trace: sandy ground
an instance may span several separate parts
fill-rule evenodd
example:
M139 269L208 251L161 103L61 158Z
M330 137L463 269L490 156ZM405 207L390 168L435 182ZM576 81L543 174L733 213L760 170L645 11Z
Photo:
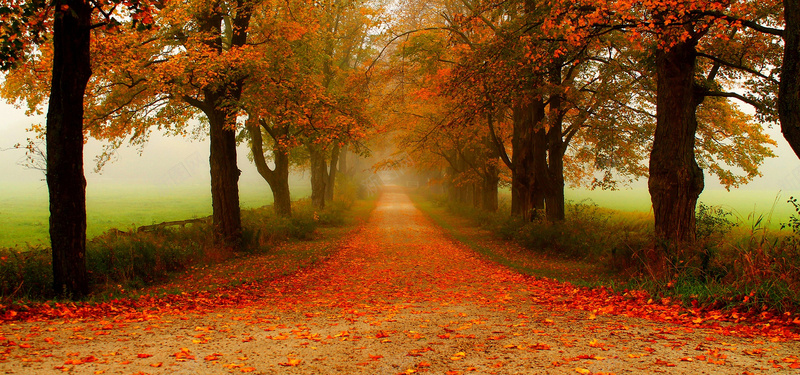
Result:
M80 374L219 374L248 372L256 374L406 374L415 373L450 374L535 374L666 373L695 374L800 373L800 342L790 338L731 333L726 325L678 324L624 316L598 298L596 309L571 309L571 288L549 281L521 276L480 258L467 248L451 240L425 217L400 190L387 190L382 196L368 223L349 239L337 255L315 267L258 286L261 297L232 308L198 309L185 308L157 316L114 315L93 319L59 319L28 323L0 323L0 374L49 374L66 372Z

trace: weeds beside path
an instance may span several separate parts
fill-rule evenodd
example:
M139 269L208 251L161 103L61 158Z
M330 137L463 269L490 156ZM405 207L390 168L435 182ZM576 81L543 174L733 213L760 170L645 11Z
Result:
M61 370L76 373L226 373L297 374L362 373L366 374L557 373L764 373L800 367L797 327L746 321L742 324L719 324L716 317L681 309L665 301L649 301L634 293L622 297L604 290L590 290L551 280L526 277L492 261L455 241L413 206L402 190L385 190L367 224L343 241L341 248L326 260L279 279L249 282L230 289L227 296L208 296L207 304L169 307L170 300L155 300L160 309L133 313L109 311L89 317L65 317L36 322L7 322L0 325L0 372L34 374Z
M514 242L500 239L491 232L474 223L471 219L460 216L451 212L445 207L436 205L431 201L419 196L414 196L414 203L455 240L463 243L491 260L523 274L543 278L549 278L570 282L576 285L583 286L615 285L620 281L614 273L609 271L608 267L602 262L590 262L549 255L543 252L534 252Z

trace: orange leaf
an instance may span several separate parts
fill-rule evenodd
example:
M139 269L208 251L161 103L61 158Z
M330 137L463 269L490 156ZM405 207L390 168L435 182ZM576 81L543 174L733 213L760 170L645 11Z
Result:
M287 362L285 363L279 363L279 365L284 366L296 366L300 365L302 361L301 359L289 358Z

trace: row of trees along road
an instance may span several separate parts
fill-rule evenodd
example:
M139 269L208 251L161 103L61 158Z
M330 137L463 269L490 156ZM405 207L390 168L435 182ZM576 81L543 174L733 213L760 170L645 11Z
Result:
M237 248L241 240L236 157L237 128L244 128L240 139L250 142L254 163L275 194L278 214L292 215L286 174L293 158L307 156L312 172L312 202L319 208L331 197L337 162L345 149L358 150L376 118L391 128L408 161L435 176L441 163L446 163L452 193L487 210L496 210L498 183L512 185L512 214L529 219L541 212L551 221L563 220L565 182L608 188L632 178L648 176L659 242L655 262L663 262L677 246L695 238L694 208L704 184L703 168L731 187L754 179L771 143L756 122L778 122L793 150L800 153L799 1L590 1L476 0L398 1L381 9L377 2L339 0L274 2L257 0L161 1L1 0L0 61L8 74L1 91L6 98L25 100L33 113L48 105L45 129L55 293L79 298L88 292L85 268L85 186L82 147L85 135L108 141L108 154L125 142L143 143L152 129L183 136L193 131L190 120L200 118L210 140L214 233L221 246ZM731 99L753 107L755 116L744 114ZM369 105L369 93L380 93L381 105ZM379 90L366 85L378 79L387 84Z
M551 221L564 220L564 181L609 189L626 180L648 176L659 246L655 250L653 268L664 269L666 260L677 247L695 240L695 205L704 185L704 169L717 176L725 186L735 187L759 176L758 167L765 157L773 156L769 146L774 144L758 123L778 123L794 151L800 155L798 91L798 1L550 1L440 0L422 8L409 1L402 16L406 30L396 32L394 62L403 75L395 83L398 91L424 100L398 101L394 121L401 126L396 139L408 153L404 158L417 168L435 174L443 163L452 194L487 210L495 210L498 180L511 183L511 213L529 219L541 212ZM739 104L753 108L753 116L740 111Z
M82 148L86 135L109 142L105 153L99 158L98 169L122 143L144 144L153 128L178 136L200 131L210 137L210 164L214 235L221 247L236 249L241 245L241 225L238 190L239 167L236 162L237 129L244 128L239 140L249 142L257 168L275 195L275 209L281 216L291 216L288 176L289 156L311 155L314 205L321 209L332 198L337 160L344 149L363 150L362 142L372 126L368 110L365 62L377 36L370 32L382 22L376 4L363 1L333 0L309 3L302 1L271 2L258 0L166 1L91 1L69 0L23 2L4 0L0 3L2 68L7 71L1 94L8 99L26 101L31 114L39 112L48 104L46 128L36 127L46 134L47 179L50 196L50 231L53 255L54 293L78 299L89 292L85 264L85 185ZM200 119L200 129L193 129L196 120ZM265 156L265 145L272 151Z

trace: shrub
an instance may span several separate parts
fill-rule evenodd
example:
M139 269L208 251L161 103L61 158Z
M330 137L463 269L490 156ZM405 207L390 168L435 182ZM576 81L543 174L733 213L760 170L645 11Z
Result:
M181 270L206 258L206 253L213 245L208 235L211 231L210 223L200 223L182 228L161 228L151 231L130 233L117 230L111 230L87 243L87 267L92 284L123 283L135 288L166 277L168 273Z
M52 291L52 267L50 249L39 246L29 246L25 248L0 248L0 296L8 298L31 295L45 295Z
M800 204L793 197L788 201L797 212L781 227L789 231L779 232L769 230L762 215L756 216L750 228L743 228L741 221L734 220L731 211L699 203L696 213L697 242L676 251L668 261L672 271L665 279L651 277L648 271L652 261L648 258L655 244L652 215L647 213L628 213L603 209L588 201L567 204L566 221L559 223L552 223L542 220L526 221L504 213L488 214L438 198L435 201L457 214L468 217L504 239L512 240L533 251L544 252L569 258L577 258L608 264L609 268L627 276L627 286L644 288L656 295L675 295L691 301L695 299L719 305L744 304L760 308L769 307L781 310L793 309L800 305Z
M164 279L172 272L181 271L199 263L217 263L233 255L215 246L210 221L187 224L181 227L167 227L144 231L125 232L113 229L87 242L86 256L88 277L95 290L106 285L122 285L126 288L135 288ZM289 218L278 217L270 206L242 211L243 251L250 253L270 251L277 243L290 239L309 240L319 225L339 225L344 223L345 212L354 202L340 200L331 202L328 208L320 212L315 211L308 200L301 200L293 203L293 216ZM52 297L52 280L51 249L44 247L29 246L9 249L0 248L0 297L6 299L26 297L36 299Z

